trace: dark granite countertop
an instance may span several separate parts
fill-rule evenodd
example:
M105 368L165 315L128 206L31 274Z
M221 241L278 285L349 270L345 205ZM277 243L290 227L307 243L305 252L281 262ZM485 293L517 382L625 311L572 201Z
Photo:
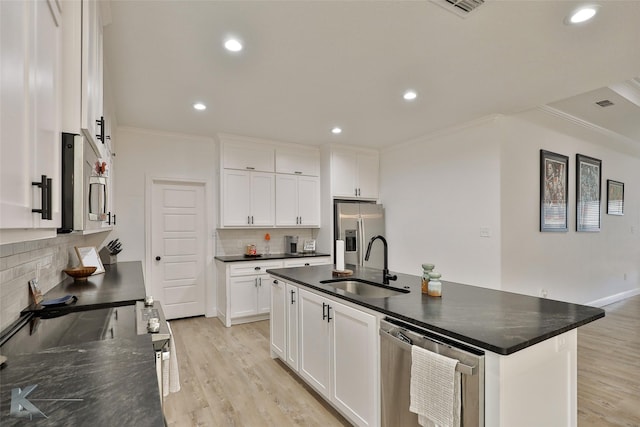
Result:
M56 313L62 313L135 304L136 301L144 300L146 294L141 262L137 261L121 262L105 266L105 273L91 276L85 281L75 281L70 277L57 285L44 295L44 301L74 294L78 299L74 304L52 307L44 307L39 304L31 304L21 313L31 312L38 313L45 312L49 314Z
M35 353L11 357L0 372L0 426L24 425L45 426L164 426L155 368L154 354L150 335L142 335L131 339L120 338L52 348ZM21 388L23 396L48 418L17 418L10 414L12 389ZM38 386L25 396L27 387L34 385Z
M281 259L291 259L300 258L317 257L321 257L330 256L330 254L314 252L312 253L284 254L285 253L277 254L268 254L270 255L263 254L257 257L247 257L243 255L221 256L216 256L215 259L224 262L231 262L254 261L261 261Z
M391 281L391 286L397 288L409 287L410 293L384 298L367 298L337 290L319 281L332 279L333 264L300 268L270 269L266 271L275 276L357 304L468 344L503 355L508 355L605 316L604 310L598 308L450 282L442 281L442 297L431 297L421 293L421 277L398 273L398 281ZM381 282L382 270L349 266L354 272L352 277Z

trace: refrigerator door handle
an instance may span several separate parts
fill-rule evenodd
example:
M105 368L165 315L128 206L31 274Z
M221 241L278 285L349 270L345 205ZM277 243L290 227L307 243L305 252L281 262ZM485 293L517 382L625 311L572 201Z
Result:
M364 255L365 235L366 237L365 231L365 227L364 222L362 218L358 218L359 230L360 233L358 253L359 260L359 264L360 266L364 266Z

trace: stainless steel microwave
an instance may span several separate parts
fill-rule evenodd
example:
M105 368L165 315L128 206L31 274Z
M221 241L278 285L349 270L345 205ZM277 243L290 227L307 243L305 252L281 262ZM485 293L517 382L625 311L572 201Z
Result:
M57 233L69 233L73 231L81 231L102 228L102 223L107 220L108 214L107 209L108 179L103 176L96 176L93 172L93 166L98 159L98 155L84 137L78 134L68 133L62 133L62 154L61 181L62 185L61 196L62 200L61 225Z

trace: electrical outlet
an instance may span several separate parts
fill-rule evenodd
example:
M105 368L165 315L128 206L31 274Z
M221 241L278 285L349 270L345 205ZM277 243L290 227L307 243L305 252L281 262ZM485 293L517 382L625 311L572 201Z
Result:
M480 237L487 237L487 238L491 236L491 232L490 227L489 227L484 226L480 227Z
M540 289L539 293L540 297L545 298L547 298L548 294L548 291L545 289Z
M567 341L565 335L561 335L556 337L555 341L556 347L556 352L559 352L567 349Z

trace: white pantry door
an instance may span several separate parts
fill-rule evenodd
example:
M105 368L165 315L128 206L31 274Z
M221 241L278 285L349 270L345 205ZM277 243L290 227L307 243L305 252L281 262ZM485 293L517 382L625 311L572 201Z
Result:
M155 292L154 297L160 301L167 319L171 319L201 315L205 314L205 260L206 246L205 201L204 184L161 181L152 181L151 218L151 251L147 253L151 257L151 288Z

